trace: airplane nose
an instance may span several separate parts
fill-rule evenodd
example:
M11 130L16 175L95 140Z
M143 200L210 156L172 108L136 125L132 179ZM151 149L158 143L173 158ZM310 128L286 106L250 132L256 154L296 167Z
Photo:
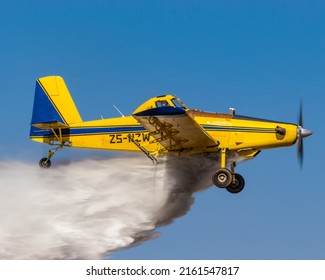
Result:
M307 129L302 127L303 126L299 126L298 129L299 129L298 133L300 134L301 138L305 138L308 137L313 134L313 132Z

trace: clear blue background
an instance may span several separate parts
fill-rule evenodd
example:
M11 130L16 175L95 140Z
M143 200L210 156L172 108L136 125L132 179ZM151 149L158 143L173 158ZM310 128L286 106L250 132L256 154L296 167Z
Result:
M111 104L116 104L123 113L128 114L149 97L173 92L190 107L210 111L228 111L228 107L235 107L240 114L296 123L300 97L304 100L304 125L314 131L314 135L305 141L305 166L301 172L296 159L296 147L262 152L255 160L239 165L237 169L246 179L246 188L240 195L232 195L213 187L206 191L195 195L196 201L189 213L172 224L157 230L161 233L161 238L112 254L112 259L325 259L325 232L324 211L325 185L323 176L324 142L325 5L323 1L1 1L0 16L0 58L1 118L0 159L20 159L36 163L48 148L29 141L28 137L36 78L48 75L59 75L64 77L84 120L118 115ZM66 150L65 156L73 156L73 152Z

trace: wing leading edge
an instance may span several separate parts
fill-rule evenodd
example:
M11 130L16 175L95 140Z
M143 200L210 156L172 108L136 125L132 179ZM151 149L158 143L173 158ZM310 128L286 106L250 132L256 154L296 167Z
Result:
M153 108L132 115L150 132L148 133L168 151L178 151L199 149L203 151L210 148L219 146L201 127L194 119L190 117L184 109L176 107L166 106L166 107Z

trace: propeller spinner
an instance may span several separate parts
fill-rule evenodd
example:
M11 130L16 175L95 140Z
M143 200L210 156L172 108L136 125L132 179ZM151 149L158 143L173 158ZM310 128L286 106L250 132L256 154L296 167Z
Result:
M303 164L304 151L303 150L303 138L309 137L309 136L313 134L313 132L303 127L303 107L302 102L300 102L300 106L298 123L297 134L297 158L301 168Z

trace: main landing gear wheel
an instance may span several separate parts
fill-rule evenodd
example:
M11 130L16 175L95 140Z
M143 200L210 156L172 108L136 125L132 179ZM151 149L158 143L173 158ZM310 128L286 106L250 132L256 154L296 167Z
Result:
M232 181L232 175L231 171L225 168L222 168L215 171L212 177L212 180L215 185L220 188L226 188L231 185Z
M245 185L245 181L243 177L239 174L235 173L234 176L235 176L235 180L234 184L233 181L230 186L226 187L227 191L231 193L236 194L242 191Z
M39 166L42 168L50 168L51 166L51 160L47 158L42 158L39 162Z

